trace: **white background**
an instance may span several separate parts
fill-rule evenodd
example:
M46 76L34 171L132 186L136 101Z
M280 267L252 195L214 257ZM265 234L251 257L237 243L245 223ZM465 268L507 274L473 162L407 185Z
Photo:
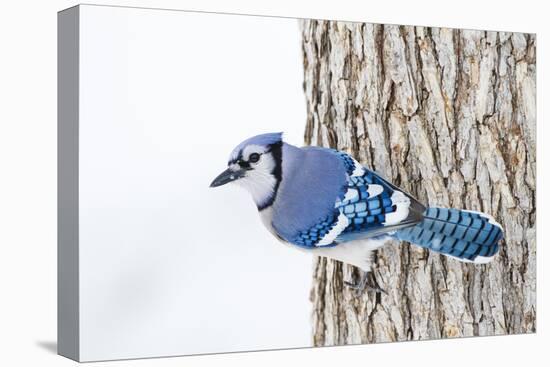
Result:
M310 255L284 246L265 229L249 194L233 184L214 189L208 185L225 168L230 152L241 140L260 133L284 131L286 141L301 145L306 116L302 86L303 74L298 21L290 19L84 5L80 9L80 143L79 232L81 361L98 360L311 346L309 288L311 281L312 260Z
M66 366L76 364L53 354L56 331L56 112L56 11L74 5L70 0L15 2L3 5L0 12L1 53L0 58L0 240L1 251L0 260L0 363L9 366L29 365ZM417 1L395 0L390 2L313 1L242 1L232 0L158 1L117 1L116 4L186 9L336 19L391 23L536 32L538 51L537 65L538 135L539 158L537 203L540 208L548 207L548 159L549 153L546 142L549 136L543 113L547 84L546 75L549 68L548 42L550 38L546 10L542 1L459 1L447 6L442 1ZM548 341L550 337L547 298L548 281L544 267L550 264L545 246L549 239L544 224L548 222L548 213L543 209L538 212L538 330L537 335L475 338L447 341L437 341L248 353L104 363L95 365L142 366L192 366L227 365L231 366L284 365L411 365L434 366L494 365L504 366L541 365L548 360ZM109 1L97 1L104 4L114 3Z

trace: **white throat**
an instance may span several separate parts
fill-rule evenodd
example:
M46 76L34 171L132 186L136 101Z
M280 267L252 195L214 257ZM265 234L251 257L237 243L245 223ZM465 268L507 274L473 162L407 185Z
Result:
M276 180L271 174L260 174L256 172L254 173L235 181L236 184L242 187L250 193L255 203L258 207L262 207L268 202L272 199L275 194Z

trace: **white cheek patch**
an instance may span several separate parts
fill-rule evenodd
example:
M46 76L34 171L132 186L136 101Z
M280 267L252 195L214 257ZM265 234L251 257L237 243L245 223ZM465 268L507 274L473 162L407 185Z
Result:
M386 214L385 219L384 226L393 225L399 223L405 219L406 219L409 213L410 199L406 195L399 191L394 191L391 197L392 205L396 206L396 210L394 212Z
M234 181L237 185L242 187L250 193L257 206L261 206L266 203L269 199L273 197L277 181L272 173L276 165L274 158L269 153L265 153L261 157L258 163L251 165L252 169L246 171L244 177ZM255 150L249 153L258 152L259 151ZM238 170L240 168L237 163Z
M341 213L338 218L337 222L332 228L315 246L320 247L332 244L338 235L342 233L349 224L349 220L345 214Z
M253 168L252 172L253 171L261 172L263 174L267 174L271 175L273 171L275 168L276 164L275 160L270 153L265 153L261 155L260 160L256 163L251 165Z

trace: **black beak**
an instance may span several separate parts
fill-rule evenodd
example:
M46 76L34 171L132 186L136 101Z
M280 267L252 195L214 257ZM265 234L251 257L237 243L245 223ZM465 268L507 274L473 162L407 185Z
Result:
M236 180L240 178L244 177L245 171L246 170L241 169L233 170L230 168L228 168L215 178L210 185L210 187L216 187L221 186L228 183Z

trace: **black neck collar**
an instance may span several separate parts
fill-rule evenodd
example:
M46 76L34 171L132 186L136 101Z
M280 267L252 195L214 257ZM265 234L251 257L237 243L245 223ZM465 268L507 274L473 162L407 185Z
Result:
M270 198L260 205L257 205L258 210L261 211L271 206L275 200L277 195L280 184L282 180L282 148L283 144L282 141L277 143L270 145L270 151L275 161L275 166L271 174L275 177L276 181L275 186L273 190L273 193Z

